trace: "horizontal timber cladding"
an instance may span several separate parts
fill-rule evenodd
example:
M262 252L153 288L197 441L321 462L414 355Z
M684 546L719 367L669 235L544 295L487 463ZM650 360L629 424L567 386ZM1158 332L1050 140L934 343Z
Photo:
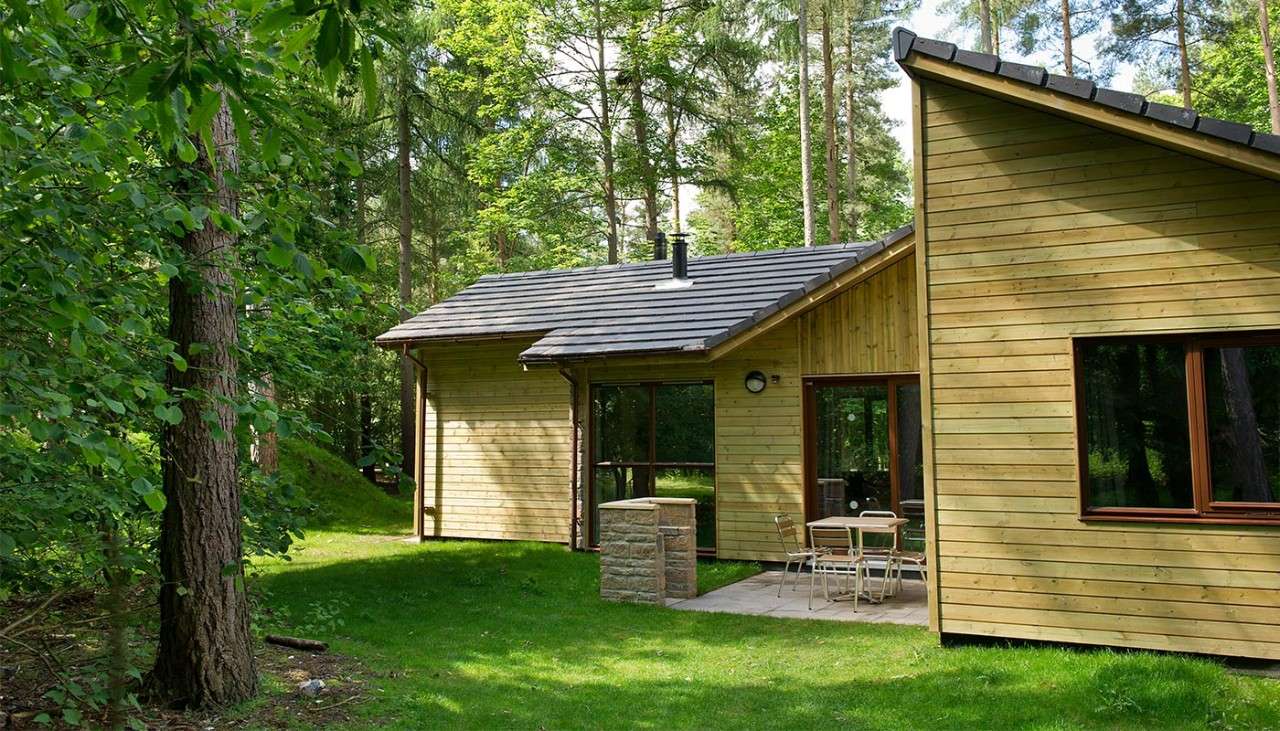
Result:
M828 301L799 316L801 372L804 376L817 375L918 372L919 352L914 256L909 256Z
M717 503L717 558L745 560L781 560L780 546L773 519L778 512L789 513L798 520L804 515L801 386L796 321L782 323L714 362L673 359L619 359L577 367L575 374L582 383L713 381L715 404L715 472ZM758 370L771 379L763 393L751 394L743 386L747 373ZM580 393L583 423L590 405L585 386Z
M924 80L924 237L927 313L934 493L936 501L940 628L942 632L1248 656L1280 658L1280 527L1086 522L1080 519L1071 338L1107 334L1264 329L1280 327L1280 185L1239 171L1006 102Z
M532 341L505 341L497 343L476 343L430 346L418 351L428 368L429 396L424 416L426 437L424 442L426 534L436 536L569 542L571 453L570 397L568 384L555 369L522 370L516 358Z

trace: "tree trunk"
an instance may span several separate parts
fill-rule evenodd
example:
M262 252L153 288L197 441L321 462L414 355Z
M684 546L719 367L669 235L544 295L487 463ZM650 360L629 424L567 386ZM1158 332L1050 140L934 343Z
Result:
M1073 57L1070 0L1062 0L1062 27L1064 50L1064 69L1067 76L1073 76Z
M1185 0L1177 0L1176 15L1177 43L1180 61L1180 85L1184 108L1191 109L1192 105L1190 69L1186 36L1185 11Z
M252 457L261 472L268 475L273 474L278 470L278 438L273 428L265 432L253 431L254 442L252 446ZM276 393L272 374L268 372L263 374L255 388L260 398L274 405L276 400Z
M680 181L680 176L678 152L678 130L674 105L671 99L671 93L669 88L666 109L668 147L667 151L671 189L672 214L672 230L677 233L681 232Z
M808 43L807 10L807 0L799 0L798 7L799 51L800 55L799 106L803 213L804 219L804 245L811 248L815 242L815 225L810 137Z
M1271 41L1269 22L1269 10L1267 0L1259 0L1259 22L1268 96L1272 134L1280 134L1280 96L1277 91L1277 75L1273 49Z
M989 54L994 53L993 38L993 33L990 0L979 0L979 18L981 33L981 43L982 51Z
M161 524L159 559L162 580L159 593L159 643L150 681L152 691L164 701L184 707L221 707L253 698L258 688L242 562L241 503L237 464L235 399L237 395L237 318L234 277L236 236L207 222L179 242L189 265L170 282L170 339L188 363L184 371L169 365L166 379L171 393L197 396L180 400L181 422L165 428L161 465L166 503ZM224 175L238 173L238 153L231 114L224 101L212 122L212 147L219 159L209 160L205 145L197 141L196 168L211 180L212 194L208 207L238 217L238 194L227 185ZM201 343L204 348L192 353L192 343Z
M619 258L619 242L617 204L615 185L614 157L606 59L606 44L604 23L601 5L601 0L595 0L594 5L595 36L597 55L597 83L600 107L600 131L602 148L604 208L606 217L608 253L608 264L618 263Z
M644 107L643 83L638 72L634 70L630 80L632 124L637 148L637 159L640 170L645 217L645 236L648 241L654 240L658 231L657 182L653 164L649 157L648 144L648 125Z
M823 112L825 156L824 166L828 227L828 242L834 244L840 242L840 218L836 128L836 106L834 88L834 65L830 0L823 0L821 8L821 33L823 72Z
M360 459L370 459L373 451L372 404L372 397L367 393L360 393L359 398L360 422ZM371 483L376 483L376 467L371 461L362 467L362 472L365 478ZM398 495L398 486L395 491Z
M1230 426L1225 435L1230 445L1230 462L1236 489L1235 499L1250 502L1272 502L1273 498L1265 463L1256 414L1253 403L1253 395L1243 350L1239 348L1224 347L1219 350L1225 405Z
M409 97L409 75L407 69L402 72L401 95L397 115L398 140L397 144L400 206L399 215L399 309L401 323L411 317L410 304L412 296L412 234L413 228L411 190L411 167ZM413 365L407 355L402 354L400 358L400 434L401 468L405 474L412 474L415 431L415 373Z
M845 186L848 236L855 241L858 237L858 207L859 201L857 189L858 175L858 160L856 138L856 102L855 98L856 84L853 65L854 45L854 32L851 18L846 33L846 55L844 61L845 83L845 112L846 120L845 141L846 153Z

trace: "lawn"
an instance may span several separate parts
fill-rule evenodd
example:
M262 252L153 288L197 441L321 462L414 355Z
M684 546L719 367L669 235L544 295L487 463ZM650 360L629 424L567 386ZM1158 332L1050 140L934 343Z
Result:
M331 640L334 652L360 659L375 675L370 699L350 707L353 726L484 728L731 728L848 726L863 729L951 728L1266 728L1280 723L1280 682L1235 675L1206 660L1149 654L1034 648L943 648L923 629L682 612L656 607L609 604L597 599L597 558L552 545L455 541L411 545L380 534L395 528L404 503L370 495L371 524L357 527L337 509L330 517L342 528L315 531L297 548L292 562L260 564L257 583L277 610L264 627ZM730 581L751 568L723 563L707 583Z

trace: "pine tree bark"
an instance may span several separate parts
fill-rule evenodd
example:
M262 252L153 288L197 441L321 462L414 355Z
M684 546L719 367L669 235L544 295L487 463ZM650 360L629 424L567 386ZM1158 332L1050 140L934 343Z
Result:
M1243 349L1226 347L1219 350L1224 402L1230 427L1224 432L1229 445L1230 463L1237 493L1233 499L1249 502L1273 502L1273 496L1263 454L1263 450L1253 398L1253 394Z
M182 421L165 429L162 456L163 485L167 502L161 521L159 560L161 573L159 643L148 685L160 700L183 707L218 707L241 702L257 694L258 680L250 633L248 603L243 584L240 489L238 480L235 400L237 396L237 318L234 277L236 237L207 221L179 242L189 265L171 281L169 337L188 364L184 371L169 365L166 379L171 393L188 395L180 401ZM231 114L224 102L212 122L212 145L218 160L209 160L204 145L197 140L195 168L209 178L212 189L208 206L238 217L238 194L228 186L225 175L238 173L238 152ZM200 342L204 347L193 354L191 344Z
M981 37L981 43L982 51L989 54L994 53L993 38L993 28L990 3L990 0L979 0L979 18Z
M401 323L411 317L410 304L412 296L412 238L413 228L411 190L411 166L409 92L408 70L403 73L397 117L398 191L400 199L399 214L399 310ZM406 474L412 474L413 464L415 425L415 371L412 363L405 353L400 358L400 428L401 469Z
M1070 0L1062 0L1061 18L1064 49L1064 68L1066 76L1072 76L1074 73L1073 69L1074 61L1073 56Z
M680 176L678 152L678 130L675 111L670 89L668 89L668 98L666 104L666 112L668 147L667 151L671 193L672 210L671 215L673 231L679 233L682 229L681 217Z
M1267 0L1259 0L1259 22L1266 81L1268 94L1271 128L1272 134L1280 134L1280 95L1277 90L1277 73L1270 31L1269 9Z
M615 163L613 145L613 137L606 60L606 45L604 21L601 0L595 0L593 4L595 38L597 57L596 79L600 108L599 122L602 147L603 185L604 205L606 220L606 233L608 249L608 264L618 263L619 257L618 211L615 184Z
M275 431L272 429L264 432L254 431L253 458L262 474L274 474L278 469L278 439ZM260 379L256 388L259 397L271 404L275 404L276 394L272 373L264 373Z
M653 241L658 231L657 184L654 166L649 156L648 145L648 124L644 104L644 94L642 78L637 70L634 70L629 80L633 131L637 148L637 158L641 180L643 203L645 211L645 235L647 240Z
M831 14L831 0L822 0L821 13L821 34L823 73L823 112L824 134L824 166L828 230L828 243L840 243L840 220L839 191L836 130L836 107L834 87L834 65Z
M846 30L846 52L844 60L845 90L845 115L846 119L845 140L846 165L845 170L845 188L848 237L856 240L858 236L859 213L858 208L859 201L857 189L858 179L858 160L856 136L856 81L853 64L854 48L854 34L852 18Z
M804 245L811 248L815 243L815 223L810 135L808 38L807 0L798 0L798 22L800 63L799 76L799 110L803 212L804 220Z
M1186 38L1185 0L1177 0L1176 9L1176 19L1177 43L1180 61L1180 87L1184 108L1188 109L1192 108L1191 80L1188 50Z

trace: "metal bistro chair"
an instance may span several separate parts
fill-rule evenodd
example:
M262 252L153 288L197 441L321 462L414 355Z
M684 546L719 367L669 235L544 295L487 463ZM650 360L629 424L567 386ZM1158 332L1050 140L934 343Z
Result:
M795 576L793 580L793 592L796 588L801 572L804 567L812 565L812 561L819 554L819 550L806 548L801 542L800 534L790 515L783 513L775 515L774 521L786 560L778 590L779 599L785 585L788 573L792 564L796 565Z
M862 552L861 533L855 543L853 528L847 527L826 527L810 526L810 543L817 550L822 551L813 559L809 595L809 609L813 610L812 603L817 575L821 574L825 600L831 601L828 585L828 576L835 576L839 590L839 581L842 576L848 582L851 578L853 586L852 592L855 612L858 608L858 604L863 585L863 576L866 566L865 557Z
M885 562L880 589L879 601L883 601L886 594L895 594L901 583L901 567L902 553L899 546L898 533L898 527L884 528L863 527L862 533L891 535L891 545L886 547L877 546L873 547L864 547L864 555L871 557L883 557ZM881 510L865 510L860 513L859 517L874 517L895 518L899 517L893 511ZM894 592L888 592L889 586L894 586ZM895 570L898 577L894 580Z

